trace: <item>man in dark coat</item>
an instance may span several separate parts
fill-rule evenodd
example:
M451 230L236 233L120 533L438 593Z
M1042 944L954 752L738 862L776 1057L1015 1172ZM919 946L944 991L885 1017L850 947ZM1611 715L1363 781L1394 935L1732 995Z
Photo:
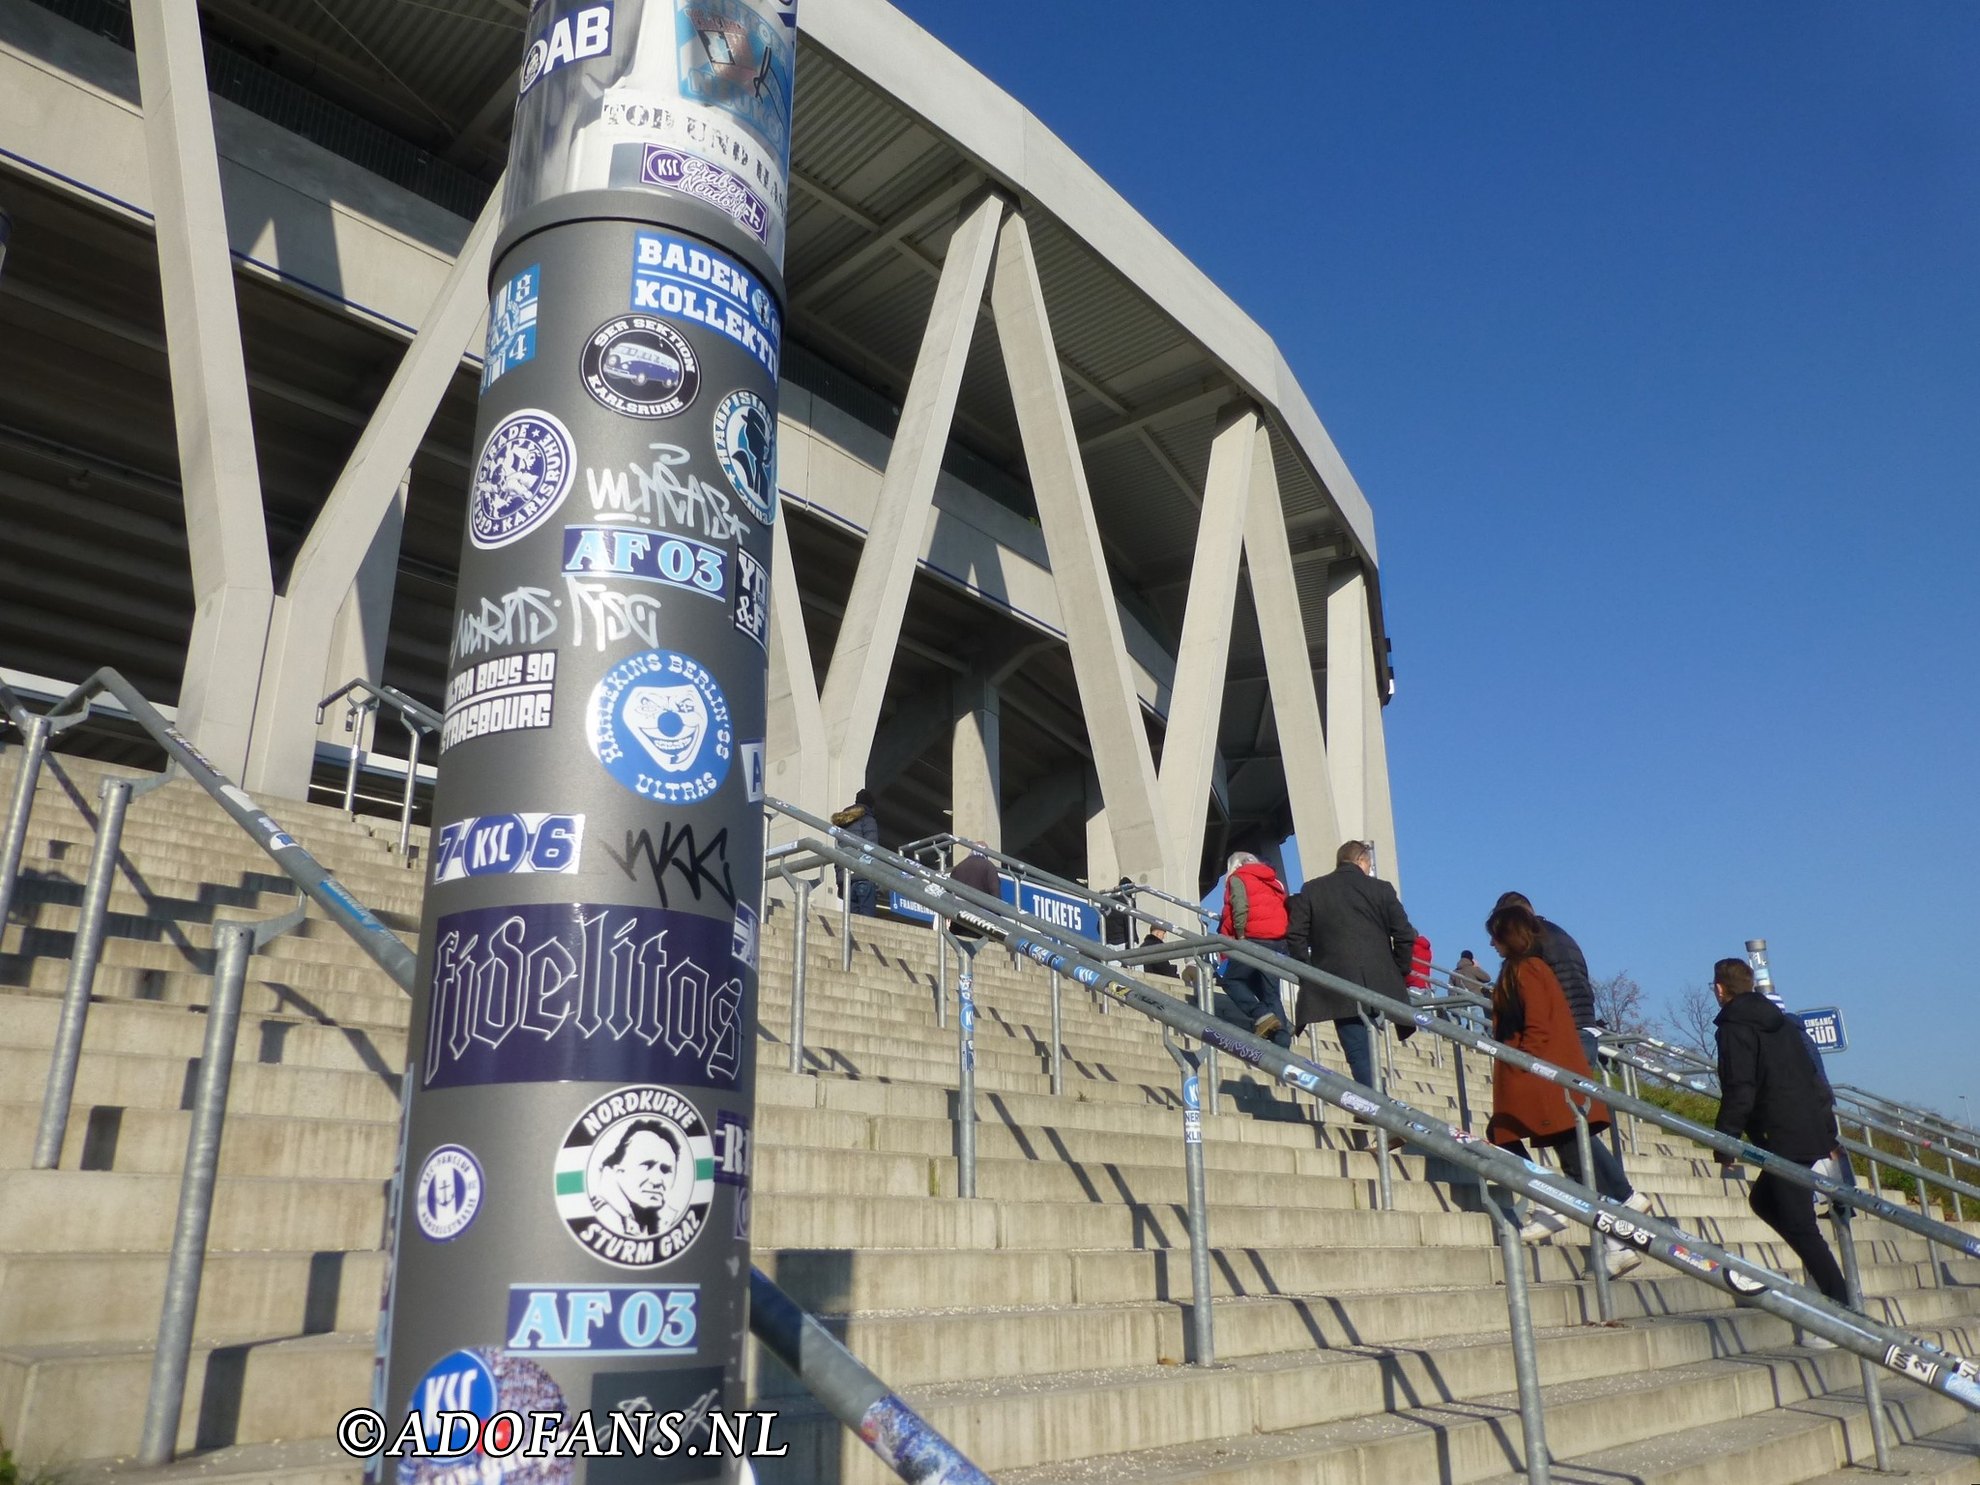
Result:
M833 825L872 845L879 845L880 833L873 799L868 789L862 787L856 792L854 803L830 817ZM877 885L869 878L854 876L850 885L850 911L856 915L874 916L877 898ZM840 869L841 889L846 890L844 880L846 873Z
M1840 1141L1831 1095L1798 1024L1762 995L1755 993L1753 971L1743 959L1727 958L1714 965L1714 994L1722 1008L1716 1020L1721 1105L1715 1126L1719 1132L1747 1140L1769 1152L1808 1167L1836 1151ZM1832 1302L1849 1303L1843 1275L1815 1220L1813 1191L1764 1170L1753 1178L1748 1206L1802 1259L1811 1282ZM1722 1153L1716 1157L1723 1168L1736 1164L1734 1156ZM1827 1346L1827 1342L1805 1338L1804 1344Z
M1309 961L1318 969L1389 997L1405 1001L1416 934L1392 885L1371 876L1372 852L1366 842L1348 841L1339 848L1334 872L1309 880L1287 902L1286 954ZM1321 1021L1333 1021L1353 1078L1366 1086L1375 1087L1372 1041L1358 1003L1345 994L1302 982L1295 1015L1300 1029Z
M948 880L963 885L994 899L1001 897L1001 874L995 862L990 858L978 852L973 851L950 871ZM952 920L950 926L953 933L960 938L978 938L982 936L978 930L959 920Z

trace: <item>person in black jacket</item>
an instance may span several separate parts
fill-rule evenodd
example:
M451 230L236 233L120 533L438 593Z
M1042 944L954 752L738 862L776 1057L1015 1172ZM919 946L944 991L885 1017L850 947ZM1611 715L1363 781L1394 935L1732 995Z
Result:
M1595 1006L1592 981L1583 952L1576 941L1559 925L1539 916L1536 911L1534 915L1540 929L1539 956L1553 972L1562 989L1591 1067L1600 1068L1597 1031L1602 1025ZM1534 913L1532 904L1524 894L1509 891L1502 894L1495 905L1494 912L1513 905Z
M872 795L868 789L862 787L856 792L854 803L830 817L833 825L872 845L879 845L880 833ZM869 878L854 876L850 884L850 911L856 915L872 916L876 913L877 885ZM846 872L840 869L841 891L847 890L845 883Z
M1840 1141L1831 1095L1798 1024L1762 995L1753 993L1754 975L1746 961L1729 957L1714 964L1713 991L1722 1008L1716 1020L1721 1104L1715 1126L1719 1132L1748 1140L1771 1153L1807 1166L1836 1152ZM1813 1284L1832 1302L1848 1304L1843 1274L1815 1222L1813 1191L1764 1170L1753 1178L1748 1206L1800 1257ZM1721 1152L1716 1158L1722 1167L1732 1167L1736 1157Z
M1392 885L1371 876L1372 853L1366 842L1348 841L1338 849L1336 870L1308 881L1287 900L1286 953L1319 969L1386 996L1408 1001L1407 982L1417 935ZM1365 1086L1375 1087L1372 1039L1358 1002L1344 994L1302 982L1296 1005L1298 1029L1323 1021L1332 1021L1349 1065L1350 1075Z

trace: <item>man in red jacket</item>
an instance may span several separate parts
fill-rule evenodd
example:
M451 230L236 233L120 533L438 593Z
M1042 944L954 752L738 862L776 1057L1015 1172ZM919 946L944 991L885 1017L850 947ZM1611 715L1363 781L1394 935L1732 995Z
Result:
M1286 889L1271 866L1250 853L1238 852L1228 857L1225 893L1219 931L1226 937L1257 943L1263 950L1284 953L1287 924ZM1279 981L1260 968L1229 959L1222 983L1236 1023L1288 1050L1291 1038L1283 1017Z

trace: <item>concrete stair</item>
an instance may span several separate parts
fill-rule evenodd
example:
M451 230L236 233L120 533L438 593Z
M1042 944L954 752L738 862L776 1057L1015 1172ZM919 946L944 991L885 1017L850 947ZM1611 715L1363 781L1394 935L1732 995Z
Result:
M977 956L978 1198L955 1196L955 1026L937 1026L932 937L908 925L856 919L854 970L842 973L837 912L812 921L803 1074L786 1072L792 914L785 904L767 914L762 954L755 1224L758 1263L1005 1485L1062 1480L1489 1483L1512 1478L1521 1450L1499 1251L1471 1190L1439 1181L1416 1154L1393 1154L1394 1210L1379 1211L1376 1155L1355 1147L1343 1118L1222 1062L1223 1112L1204 1116L1218 1366L1190 1366L1188 1250L1177 1073L1149 1022L1064 984L1065 1094L1050 1094L1048 977L992 946ZM349 1485L359 1473L327 1440L336 1416L367 1399L407 1014L404 995L332 927L317 919L252 962L180 1447L193 1457L161 1473L115 1463L137 1444L207 1001L214 919L284 912L294 897L284 877L197 791L178 783L133 804L61 1170L26 1169L89 851L98 766L58 758L44 780L12 923L0 925L0 1440L27 1464L67 1466L72 1484L159 1479ZM1619 1324L1598 1326L1585 1245L1558 1241L1526 1253L1557 1480L1810 1485L1856 1474L1870 1447L1855 1357L1793 1348L1787 1325L1653 1263L1614 1286ZM1980 1262L1930 1260L1921 1239L1867 1221L1858 1233L1872 1311L1965 1350L1980 1349ZM1628 1165L1662 1215L1792 1273L1795 1263L1693 1146L1645 1126ZM390 853L397 829L293 804L275 814L368 905L412 936L422 878ZM763 1482L862 1482L892 1478L773 1361L757 1359L755 1385L791 1454L757 1467ZM1972 1485L1974 1428L1958 1405L1886 1375L1901 1464L1925 1479ZM1419 1037L1396 1052L1394 1093L1440 1119L1457 1119L1454 1069ZM1489 1081L1475 1058L1468 1067L1475 1110ZM0 792L19 754L0 754Z

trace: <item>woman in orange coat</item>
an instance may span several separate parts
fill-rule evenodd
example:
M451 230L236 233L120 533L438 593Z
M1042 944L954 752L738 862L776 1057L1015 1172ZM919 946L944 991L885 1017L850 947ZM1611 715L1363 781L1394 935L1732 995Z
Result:
M1486 926L1504 962L1493 992L1494 1037L1506 1046L1584 1077L1593 1078L1571 1011L1556 977L1538 953L1539 926L1529 909L1510 905L1493 913ZM1572 1179L1584 1181L1573 1112L1565 1088L1541 1076L1495 1060L1493 1075L1493 1111L1486 1134L1490 1141L1522 1159L1530 1159L1525 1141L1557 1151L1563 1171ZM1607 1128L1611 1118L1605 1103L1591 1099L1587 1111L1596 1190L1604 1197L1642 1212L1650 1209L1648 1199L1634 1192L1615 1157L1592 1133ZM1566 1228L1567 1219L1537 1207L1521 1236L1534 1242ZM1640 1252L1609 1239L1607 1269L1614 1276L1640 1265Z

